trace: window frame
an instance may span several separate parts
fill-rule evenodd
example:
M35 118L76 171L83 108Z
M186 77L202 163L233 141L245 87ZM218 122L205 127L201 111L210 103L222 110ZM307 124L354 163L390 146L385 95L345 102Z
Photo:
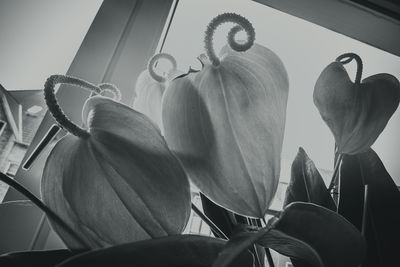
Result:
M390 7L383 9L376 5L370 5L368 2L359 0L299 0L295 1L285 0L252 0L262 4L321 26L331 30L375 47L397 56L400 56L400 24L399 15L394 8L390 11ZM395 14L390 16L391 12Z
M133 88L139 74L147 65L148 58L161 49L163 39L172 16L173 8L177 4L177 0L104 0L99 9L77 53L66 74L79 77L94 83L108 82L116 84L122 92L123 97L122 102L128 105L132 105L134 94ZM7 225L18 225L24 228L22 232L29 233L28 242L21 242L17 244L9 245L7 241L13 238L16 233L5 228L0 230L0 254L12 251L51 249L60 245L60 241L52 240L51 230L41 211L38 210L34 215L18 214L1 214L1 218L13 218L7 221ZM56 95L64 111L70 119L78 124L82 122L79 106L82 106L90 93L77 88L65 85L61 85ZM50 151L51 146L47 145L37 156L30 168L22 168L23 164L21 164L14 179L22 184L36 195L40 197L40 181L45 161ZM51 115L47 112L22 162L25 162L40 144L41 140L46 140L46 134L55 122ZM11 188L7 192L3 201L13 201L25 199L21 194ZM58 138L66 133L61 130L54 138ZM30 222L22 224L20 222Z

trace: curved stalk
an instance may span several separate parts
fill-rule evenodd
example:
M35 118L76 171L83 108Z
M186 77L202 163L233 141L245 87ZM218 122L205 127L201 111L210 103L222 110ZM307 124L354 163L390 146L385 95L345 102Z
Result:
M122 97L120 90L114 85L109 83L103 83L98 85L98 86L101 90L100 95L103 95L104 92L110 92L112 93L114 97L112 98L116 101L120 101Z
M164 59L170 62L171 66L171 70L175 70L177 67L177 63L175 59L172 55L165 53L160 53L155 55L149 60L149 61L147 69L151 77L158 82L163 83L165 82L167 78L164 76L157 74L155 70L155 66L157 62L161 59Z
M54 87L58 84L70 84L99 93L101 92L101 89L93 84L92 84L80 79L68 76L60 75L52 75L47 79L45 83L44 90L45 98L48 108L52 115L59 124L69 132L78 137L86 138L90 136L89 132L73 123L63 112L58 104L57 99L55 95Z
M245 18L237 14L233 13L224 13L216 17L208 24L207 29L205 33L205 38L204 40L206 53L213 66L217 66L221 63L215 52L213 45L213 38L215 31L220 25L224 23L231 22L238 24L229 31L228 36L228 43L233 50L241 52L248 50L253 45L255 38L255 31L251 23ZM245 43L240 43L235 40L235 36L240 30L244 30L247 34L247 39Z
M101 84L97 86L84 80L74 77L63 75L51 75L46 81L44 87L44 94L47 106L52 115L55 119L60 125L62 127L72 134L78 137L85 138L89 137L90 133L86 130L78 126L71 121L63 112L58 103L57 99L55 95L54 87L58 84L68 84L76 86L95 93L100 94L104 91L110 91L115 95L114 99L119 100L121 96L120 92L114 85L106 83Z
M336 61L342 63L344 66L344 64L348 64L350 62L354 59L356 61L357 65L357 70L356 74L355 81L356 84L360 84L361 80L362 73L363 69L363 64L361 58L357 54L353 53L345 53L336 58Z

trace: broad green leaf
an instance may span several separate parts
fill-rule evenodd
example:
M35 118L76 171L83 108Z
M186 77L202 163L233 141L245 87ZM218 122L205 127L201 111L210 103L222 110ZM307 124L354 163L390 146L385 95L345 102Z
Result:
M65 249L57 249L59 250L36 251L27 251L4 254L0 256L0 266L5 267L52 267L61 262L75 255L80 252L73 252L69 250Z
M198 267L209 267L216 258L227 241L209 237L190 235L177 235L153 239L115 246L107 248L95 250L85 253L73 257L58 265L58 267L98 266L111 266L116 267L129 266L148 267L146 266L157 267L181 267L185 266ZM230 267L253 267L253 259L250 253L244 252Z
M400 237L400 193L396 185L376 153L371 148L367 152L352 156L344 155L340 172L341 182L341 186L339 208L339 212L355 225L361 229L362 224L364 185L368 185L367 215L365 219L365 236L367 243L367 256L362 267L377 267L398 266L399 262L398 257Z
M281 214L279 218L274 218L270 220L267 227L261 229L247 228L229 241L224 249L220 254L213 267L223 267L227 266L241 253L253 244L257 243L265 247L271 248L284 255L304 261L310 266L317 267L358 267L365 255L365 242L361 235L354 226L347 221L341 216L330 210L311 203L296 202L287 206Z
M295 159L292 164L291 171L291 180L288 186L284 203L284 206L297 201L313 203L327 208L334 211L336 210L335 204L325 185L323 180L313 161L308 156L302 147L300 147Z

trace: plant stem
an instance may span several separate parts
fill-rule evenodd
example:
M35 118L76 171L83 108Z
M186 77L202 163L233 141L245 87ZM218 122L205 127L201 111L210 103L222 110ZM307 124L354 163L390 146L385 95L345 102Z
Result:
M342 154L338 154L340 155L338 156L335 164L334 169L332 176L332 178L330 184L328 188L328 191L331 191L335 185L337 178L337 176L340 164L342 160L343 155Z
M357 54L353 53L345 53L336 58L336 62L337 61L343 64L343 65L346 64L350 62L354 59L357 63L357 69L356 73L355 82L356 84L360 84L361 80L362 73L363 69L363 64L361 58ZM345 59L346 58L348 59Z
M364 238L366 238L366 230L368 217L369 201L368 202L369 194L369 189L368 184L365 184L364 187L364 194L363 211L362 220L361 233ZM365 266L364 265L363 262L360 266L361 267Z
M361 232L364 237L365 237L366 227L368 215L369 203L368 199L369 197L369 189L368 184L365 184L364 187L364 195L363 210L362 225Z
M343 156L342 154L339 154L336 160L332 177L330 184L328 188L328 192L330 192L333 196L334 202L335 200L336 205L338 205L339 193L339 171Z
M191 206L192 210L205 222L207 223L207 224L218 236L220 238L228 240L228 238L213 222L203 213L192 203Z
M255 259L255 264L256 262L255 266L257 267L261 267L262 265L260 259L260 257L257 250L257 245L255 244L253 244L253 247ZM250 218L247 217L247 224L251 225L252 226L257 226L258 228L258 224L256 219Z
M70 235L75 238L78 243L84 248L90 248L90 246L68 225L56 214L39 199L34 195L27 189L22 185L16 181L4 174L4 173L0 172L0 180L7 184L19 192L31 201L46 214L49 218L60 226L65 231Z
M269 266L270 267L275 267L272 257L271 253L269 248L265 248L265 251L267 259ZM268 225L266 221L265 218L262 218L263 223L264 222L266 228Z

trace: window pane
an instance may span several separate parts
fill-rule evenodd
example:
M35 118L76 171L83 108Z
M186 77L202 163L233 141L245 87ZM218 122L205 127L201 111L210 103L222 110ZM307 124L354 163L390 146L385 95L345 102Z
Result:
M193 215L191 222L190 228L189 230L189 234L198 234L200 231L201 222L202 222L200 218L200 217L196 216L198 215Z
M42 92L44 83L47 77L56 73L66 73L103 0L84 1L74 0L69 1L55 0L44 0L28 1L16 0L14 1L0 1L0 32L1 40L0 59L0 120L4 122L4 128L0 127L0 170L14 176L46 112L46 106ZM0 203L7 191L7 186L0 182Z
M333 166L334 139L330 131L321 118L319 113L314 105L312 96L315 82L323 69L338 56L346 52L355 52L360 55L364 62L363 78L374 74L386 72L395 76L400 80L400 58L391 54L314 24L252 1L240 1L224 0L218 1L206 0L204 1L180 1L175 14L164 46L163 51L171 54L177 59L179 69L185 70L190 66L197 68L201 67L196 57L204 52L203 44L204 32L208 23L217 15L226 12L234 12L246 17L254 26L256 33L256 42L267 47L276 53L282 60L287 70L290 83L285 135L282 156L281 182L287 183L290 178L290 167L300 145L302 146L321 171L327 182ZM396 111L388 125L376 142L373 147L380 156L396 183L400 185L400 170L396 160L400 155L398 150L393 149L393 145L398 146L398 136L400 136L400 111ZM217 29L214 40L216 52L226 43L226 35L232 25L228 24ZM356 69L355 63L346 65L351 78L354 79Z
M5 88L14 90L42 88L45 80L49 75L56 73L65 73L69 67L95 15L103 0L80 1L76 0L65 1L61 0L38 0L32 1L14 0L12 1L0 1L0 33L2 42L0 52L0 82Z

